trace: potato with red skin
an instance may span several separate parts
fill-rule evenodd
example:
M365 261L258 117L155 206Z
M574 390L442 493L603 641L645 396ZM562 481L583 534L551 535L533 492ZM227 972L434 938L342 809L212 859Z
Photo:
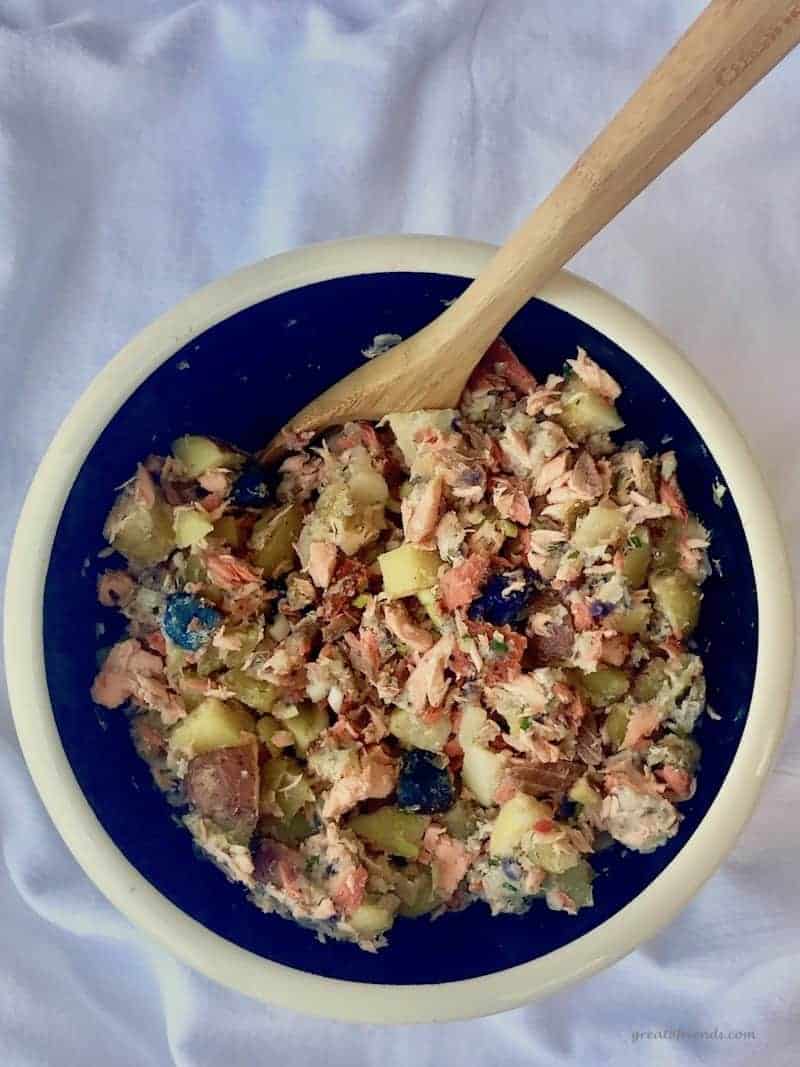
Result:
M561 621L552 623L546 634L535 634L529 625L528 635L529 639L528 647L533 666L542 667L559 665L569 659L572 653L575 633L572 617L568 611L564 611ZM553 608L563 603L556 593L543 592L534 599L531 606L531 618L538 612L548 612Z
M189 763L185 779L185 790L188 801L199 814L210 819L224 831L233 833L244 841L248 840L255 829L258 817L259 780L258 743L253 739L242 745L217 749L194 757Z

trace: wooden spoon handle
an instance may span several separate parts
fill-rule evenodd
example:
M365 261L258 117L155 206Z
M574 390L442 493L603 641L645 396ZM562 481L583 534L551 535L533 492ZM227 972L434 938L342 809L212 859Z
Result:
M710 127L800 41L800 0L713 0L546 199L511 236L458 301L418 336L425 342L426 357L464 366L466 360L475 363L511 318L555 272L569 260L627 204Z

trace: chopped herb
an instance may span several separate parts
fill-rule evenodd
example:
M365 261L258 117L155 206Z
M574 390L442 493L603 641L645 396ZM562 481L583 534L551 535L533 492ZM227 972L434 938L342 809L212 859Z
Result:
M497 653L504 654L508 651L508 647L504 640L494 638L490 643L490 648Z
M519 725L520 729L525 731L529 730L532 724L532 720L530 716L525 716L519 719Z
M570 559L574 559L578 557L578 551L574 549L567 553L567 558Z
M630 547L637 549L641 549L643 547L643 543L641 539L638 535L631 535L628 539L628 543Z
M352 605L358 609L364 609L368 604L370 599L369 595L364 593L357 596L351 601Z
M490 857L488 860L488 865L491 867L495 867L499 866L501 861L495 857Z
M320 856L312 856L307 859L305 864L306 872L309 876L313 872L314 868L320 863Z
M510 892L516 893L519 891L517 886L515 886L509 882L503 882L501 886Z

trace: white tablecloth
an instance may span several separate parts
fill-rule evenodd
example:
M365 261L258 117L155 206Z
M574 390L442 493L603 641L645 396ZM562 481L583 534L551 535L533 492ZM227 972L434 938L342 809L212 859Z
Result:
M189 291L246 263L298 244L357 233L442 232L500 241L554 182L702 6L689 0L323 0L0 0L0 424L3 428L0 522L4 556L26 485L56 426L94 374L135 331ZM800 832L797 819L800 731L794 721L756 815L723 868L665 932L609 971L545 1002L495 1018L437 1027L390 1029L338 1025L272 1010L210 984L146 942L91 886L57 837L26 774L3 698L0 729L0 1057L3 1066L282 1064L470 1065L584 1064L797 1063L800 992ZM800 540L798 277L800 273L800 53L789 59L582 253L575 267L629 301L683 346L736 414L770 480L797 557ZM755 1030L754 1039L666 1038L633 1042L633 1030Z

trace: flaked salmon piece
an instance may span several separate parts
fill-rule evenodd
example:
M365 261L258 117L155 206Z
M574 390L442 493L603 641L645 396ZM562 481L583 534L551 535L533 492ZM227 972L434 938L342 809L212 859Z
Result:
M242 585L262 582L261 570L252 566L230 553L206 552L203 557L210 580L219 587L226 590L233 590Z
M398 602L384 604L384 622L391 634L415 653L423 654L429 650L435 642L435 638L432 633L411 619L405 605L398 601Z
M620 634L616 634L612 636L606 636L604 633L601 655L601 660L605 663L618 667L622 667L628 657L630 650L630 640L626 635Z
M161 678L143 675L137 677L133 695L138 703L158 712L165 725L172 725L187 715L187 711L184 700L176 693L169 689L168 685Z
M599 765L603 759L603 753L602 738L594 715L587 712L583 719L576 735L575 754L577 760L591 768Z
M588 356L584 349L578 347L577 359L570 359L566 361L574 372L588 388L610 402L614 402L621 394L621 388L614 378L610 375Z
M381 657L380 648L377 636L374 631L361 627L358 636L351 632L346 633L344 637L354 666L358 671L371 681L376 679L381 667Z
M148 649L154 652L163 658L167 656L167 649L165 635L159 630L155 630L147 634L143 639Z
M136 588L136 583L130 574L121 570L107 570L98 578L98 599L101 605L108 607L124 607L132 598Z
M321 589L327 589L333 577L337 563L337 549L335 544L316 541L311 543L309 550L308 572L315 585Z
M595 630L576 632L570 664L585 673L591 673L598 669L603 649L603 636L601 631Z
M628 719L626 730L621 748L626 749L634 748L640 741L650 736L661 724L663 717L663 713L656 703L644 703L636 706Z
M630 496L632 507L628 514L628 521L633 526L640 525L646 522L668 517L672 513L670 506L665 503L652 501L636 491L631 491Z
M534 493L538 496L546 495L556 485L560 483L567 473L571 453L567 451L562 451L546 461L538 472L534 484Z
M266 838L261 841L254 858L254 875L257 881L266 884L275 884L285 891L297 894L303 880L301 872L304 866L304 860L299 851L276 841Z
M163 672L163 662L160 657L143 649L137 640L129 638L113 646L105 660L92 686L91 695L94 702L107 708L117 708L133 697L139 677L159 677Z
M299 502L308 500L315 491L320 488L324 471L324 464L322 458L318 456L311 456L302 452L285 458L279 469L282 476L276 495L281 502Z
M359 732L355 725L348 719L344 717L339 717L335 723L328 729L327 736L333 737L338 741L346 742L349 740L358 740L360 736Z
M409 677L404 690L414 712L421 713L429 706L435 708L442 706L450 684L444 673L455 645L455 638L448 634L443 636L423 655Z
M528 441L521 432L507 425L499 441L499 445L502 455L504 468L518 475L525 475L530 474L532 465Z
M448 571L440 580L440 595L446 609L451 612L469 605L477 595L488 575L490 564L489 558L481 554L474 554Z
M152 509L156 501L156 489L154 481L149 471L143 465L139 464L137 468L137 472L134 482L134 498L136 505L148 510Z
M229 473L217 468L212 468L199 475L197 480L201 487L206 490L209 494L213 494L220 499L228 494L231 479Z
M365 750L360 756L358 773L345 775L334 783L325 800L322 813L324 819L336 819L363 801L371 798L380 799L389 795L395 788L399 771L396 762L377 745Z
M594 459L588 451L582 451L576 461L571 473L570 487L575 495L581 500L592 501L600 497L603 492L604 485L603 480Z
M348 917L360 906L364 899L368 877L368 872L363 865L354 866L339 872L327 884L337 911Z
M688 520L688 508L684 496L677 483L674 479L662 479L659 488L659 496L660 502L668 507L671 514L681 522L684 523Z
M446 900L451 898L465 876L470 865L470 855L465 846L459 841L451 837L445 833L438 837L433 848L431 865L434 889L439 896Z
M514 780L509 777L505 777L496 789L494 793L493 799L496 804L501 805L514 797L519 791L518 786Z
M523 365L510 347L502 338L497 338L484 355L469 379L467 388L474 392L492 385L497 377L522 395L533 392L538 385L532 373Z
M444 513L438 523L435 534L436 543L439 555L444 560L451 560L458 553L467 532L455 511L449 510Z
M461 769L463 762L464 751L461 745L457 738L453 737L447 741L443 748L444 753L448 757L450 769L454 773L458 773ZM458 729L455 725L453 729Z
M570 610L575 630L579 632L583 632L592 629L595 623L590 606L585 599L576 596L570 603Z
M526 404L526 413L531 416L535 416L541 413L551 416L559 414L562 409L560 390L556 387L561 384L562 378L555 378L556 386L550 387L549 382L539 387L528 396Z
M422 543L432 536L437 527L442 498L443 480L441 476L437 475L428 480L419 493L415 490L402 502L402 515L406 541L413 543Z
M529 525L532 517L530 502L521 482L517 479L499 477L494 479L492 490L492 502L501 517L524 526Z
M673 795L674 799L680 801L688 799L693 794L694 780L686 769L677 768L670 765L665 765L656 772L657 776L661 777Z

